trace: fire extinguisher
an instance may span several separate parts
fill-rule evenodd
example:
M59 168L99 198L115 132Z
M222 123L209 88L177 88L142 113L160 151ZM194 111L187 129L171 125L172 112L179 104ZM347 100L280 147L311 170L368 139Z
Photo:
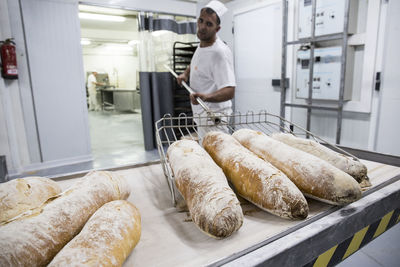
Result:
M1 61L2 77L8 79L17 79L18 77L18 73L16 56L16 52L15 43L14 43L12 38L0 42L1 46L0 45Z

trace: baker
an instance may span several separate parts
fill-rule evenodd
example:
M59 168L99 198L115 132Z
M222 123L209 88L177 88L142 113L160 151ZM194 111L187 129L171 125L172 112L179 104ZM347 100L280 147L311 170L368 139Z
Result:
M99 98L99 94L96 87L99 86L104 86L105 84L97 81L97 77L98 73L97 70L95 70L91 72L92 73L88 76L87 83L88 90L89 96L89 111L100 111L101 109L101 104Z
M231 115L232 111L232 103L231 99L234 97L235 87L236 86L232 54L229 48L216 34L221 28L220 24L221 22L220 18L227 10L224 4L218 1L211 1L205 7L201 9L200 15L197 21L197 36L200 40L200 44L194 54L190 65L177 79L179 85L183 81L187 82L190 77L190 86L195 93L190 95L192 109L197 125L203 125L212 123L204 119L199 119L197 115L204 117L207 115L196 99L197 97L204 101L211 111L217 114ZM203 137L206 129L202 127L198 127L199 138ZM222 127L223 131L227 131L227 127Z

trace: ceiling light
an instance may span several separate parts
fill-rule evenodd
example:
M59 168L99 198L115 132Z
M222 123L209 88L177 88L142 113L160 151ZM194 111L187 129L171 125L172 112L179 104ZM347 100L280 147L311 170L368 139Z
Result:
M81 45L90 45L91 43L92 42L88 39L81 39Z
M90 13L84 13L80 12L79 14L79 18L84 19L94 20L111 21L118 22L122 22L126 21L126 18L122 16L107 15Z
M138 40L132 40L128 42L128 45L133 46L140 43L140 41Z
M104 47L105 49L110 50L129 51L132 51L132 47L125 44L107 44Z

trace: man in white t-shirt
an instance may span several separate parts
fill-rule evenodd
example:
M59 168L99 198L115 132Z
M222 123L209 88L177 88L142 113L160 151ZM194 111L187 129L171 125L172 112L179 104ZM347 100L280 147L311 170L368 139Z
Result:
M190 76L190 87L196 92L190 95L192 110L194 115L206 116L206 113L198 103L196 97L202 99L209 108L215 113L221 113L229 115L232 113L232 104L231 100L234 96L236 83L235 78L232 53L227 45L217 37L216 33L220 30L220 17L228 10L220 1L212 1L203 8L197 21L197 36L200 40L200 44L193 56L190 66L177 79L179 85L183 81L187 81ZM198 127L198 132L201 138L204 133L202 127ZM195 119L197 124L210 123L208 122L200 121Z
M97 111L101 110L101 107L97 97L97 93L96 86L98 85L100 86L105 84L101 83L98 83L96 77L98 73L96 72L98 71L92 71L92 72L88 77L87 83L89 96L89 111Z

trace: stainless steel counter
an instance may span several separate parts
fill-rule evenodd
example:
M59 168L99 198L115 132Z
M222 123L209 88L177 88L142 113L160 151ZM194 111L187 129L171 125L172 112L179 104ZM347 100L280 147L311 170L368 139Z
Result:
M261 210L247 202L243 201L242 207L245 214L244 223L238 232L223 240L217 240L210 237L201 232L190 219L186 212L178 212L171 204L170 193L160 164L156 164L116 171L127 179L131 188L132 192L128 200L137 206L141 213L142 219L142 235L139 243L125 262L123 266L193 266L216 265L249 266L264 263L284 265L293 265L293 259L297 266L304 265L331 247L354 233L391 209L400 206L398 197L396 202L392 198L400 194L400 168L370 161L363 161L367 166L370 179L373 186L365 192L362 199L344 207L336 207L316 201L308 199L310 211L307 219L302 221L293 221L282 219ZM78 179L59 180L62 187L66 188Z
M106 88L99 90L101 94L101 101L103 109L108 106L113 106L115 110L120 111L130 111L134 112L136 110L140 110L141 106L140 105L140 91L135 89L115 88Z

